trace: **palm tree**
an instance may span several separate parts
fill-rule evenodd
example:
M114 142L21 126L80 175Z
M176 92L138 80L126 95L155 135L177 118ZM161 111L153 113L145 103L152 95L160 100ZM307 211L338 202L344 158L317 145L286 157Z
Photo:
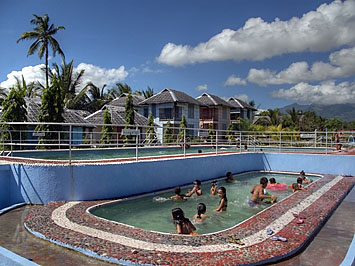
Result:
M77 96L77 97L81 94L85 93L87 98L86 106L83 108L91 112L99 110L104 104L108 102L110 98L108 94L105 91L106 84L105 84L100 88L91 82L89 82Z
M34 18L30 22L34 25L33 32L26 32L22 33L21 37L16 41L18 42L24 40L30 40L34 39L35 40L30 47L28 51L27 56L31 55L38 50L38 55L41 60L44 54L45 55L46 77L46 87L48 87L48 79L49 75L48 66L48 50L50 45L53 52L53 56L55 56L57 52L64 58L64 54L60 47L59 42L58 44L57 40L52 36L57 33L57 31L61 29L65 29L65 26L54 27L54 24L49 25L49 17L45 13L43 17L33 14Z
M154 95L154 91L152 87L151 89L148 85L147 88L144 92L144 90L142 90L142 94L144 95L145 99L147 99Z
M6 88L0 87L0 106L4 100L5 100L8 95L8 89Z
M15 77L16 81L16 85L15 86L16 89L23 92L24 96L24 97L33 98L41 96L41 91L40 93L41 88L39 85L34 82L27 84L22 74L22 80L21 80L17 77Z
M55 63L53 65L54 68L58 79L59 85L61 89L61 94L62 100L65 106L65 107L69 107L73 108L73 102L72 102L77 95L76 92L77 87L80 86L82 77L83 77L85 71L84 69L79 72L74 72L73 61L73 59L70 63L66 64L64 59L61 64L60 67ZM50 71L49 75L52 79L53 74ZM76 101L78 100L77 98Z

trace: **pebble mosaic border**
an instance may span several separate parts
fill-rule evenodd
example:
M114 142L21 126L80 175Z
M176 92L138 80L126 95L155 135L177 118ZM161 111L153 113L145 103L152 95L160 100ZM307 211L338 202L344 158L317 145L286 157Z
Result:
M305 246L311 240L334 210L354 185L355 177L329 175L325 175L321 179L307 187L304 191L298 192L234 227L217 233L197 236L187 236L152 232L117 223L107 221L91 215L86 210L93 206L109 202L109 200L77 202L54 202L32 210L25 219L25 227L37 236L55 243L81 252L87 255L112 262L127 265L256 265L280 260L297 252ZM266 233L266 228L271 228L275 235L287 238L288 242L274 241ZM229 243L230 233L237 236L246 244L243 246ZM303 224L297 224L293 213L300 213L306 217Z

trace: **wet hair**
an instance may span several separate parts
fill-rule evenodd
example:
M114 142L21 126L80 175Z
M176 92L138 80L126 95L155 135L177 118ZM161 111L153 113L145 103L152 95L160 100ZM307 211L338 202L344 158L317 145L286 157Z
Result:
M302 184L303 183L303 179L300 177L297 178L297 183Z
M172 216L174 221L185 221L186 219L183 212L181 208L176 208L172 209Z
M201 181L197 179L196 179L193 184L195 185L196 184L197 185L201 185Z
M260 184L264 185L268 183L268 179L265 177L261 177L260 180Z
M217 180L213 180L211 183L212 185L214 185L212 184L217 185Z
M197 218L201 219L201 214L204 214L206 211L206 205L203 203L199 203L197 207Z
M219 187L218 191L221 190L223 192L224 196L223 198L226 200L227 200L226 192L226 188L222 186L223 187Z
M176 187L174 190L175 194L180 195L181 191L181 188L180 187Z
M226 175L226 177L228 177L232 175L232 173L231 172L227 172Z
M292 189L297 190L298 190L298 184L297 183L293 183L292 185Z
M275 178L271 178L269 179L270 183L271 184L275 184L276 183L276 179Z
M300 173L300 175L305 175L305 172L302 170Z

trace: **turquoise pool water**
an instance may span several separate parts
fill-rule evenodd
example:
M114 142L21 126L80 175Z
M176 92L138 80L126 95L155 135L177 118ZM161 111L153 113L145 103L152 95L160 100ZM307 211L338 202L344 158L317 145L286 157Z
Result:
M136 158L136 148L118 148L116 149L94 149L86 150L73 149L71 152L71 160L96 160L120 158ZM57 160L69 160L69 154L68 150L64 150L60 151L56 150L57 151L17 151L13 152L13 157L21 157L38 159ZM164 147L150 148L143 147L145 148L139 148L138 155L140 157L158 156L183 154L183 150L178 147ZM209 146L194 146L186 150L186 154L196 154L200 151L204 153L215 153L216 149ZM325 152L325 148L282 148L281 152L298 152L302 153L315 152ZM259 148L249 147L249 151L273 151L280 151L279 147L265 147ZM218 152L231 151L237 152L241 151L234 146L222 146L218 148Z
M192 197L184 201L180 201L164 200L175 194L173 190L169 192L129 200L121 201L109 204L92 209L90 213L103 218L148 230L168 233L177 231L171 219L171 210L176 207L180 207L184 212L186 217L192 219L193 215L197 213L197 204L201 202L206 203L207 209L206 215L211 216L202 224L195 224L198 234L204 234L211 233L229 228L256 214L262 210L270 206L270 204L263 203L254 208L249 207L247 202L251 195L250 191L255 184L259 184L260 177L264 176L268 178L275 177L277 182L289 184L296 182L298 175L254 172L235 176L236 183L227 183L223 180L219 182L219 186L223 186L227 189L228 207L226 212L218 213L212 211L218 207L219 199L217 195L209 195L210 183L202 184L203 195L199 197ZM292 193L290 189L282 191L268 191L277 196L280 201ZM183 194L193 187L182 189Z

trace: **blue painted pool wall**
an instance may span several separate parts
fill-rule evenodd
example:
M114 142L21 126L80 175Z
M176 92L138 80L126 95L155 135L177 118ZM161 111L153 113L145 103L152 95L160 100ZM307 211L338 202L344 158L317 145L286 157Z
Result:
M10 169L9 165L0 165L0 210L10 205L10 189L9 191L10 185Z
M263 157L265 170L290 171L300 172L302 170L309 173L337 174L348 175L355 176L355 156L343 155L328 155L298 154L293 153L287 154L269 153L265 153Z
M147 161L118 164L90 165L60 166L27 165L15 164L10 166L4 165L0 167L0 209L22 202L37 204L43 204L53 201L88 200L116 198L173 188L178 185L191 184L196 178L204 181L224 176L229 171L236 173L258 170L293 171L298 172L303 169L306 173L342 174L355 176L355 156L325 155L297 154L257 153L243 153L239 154L156 161Z

